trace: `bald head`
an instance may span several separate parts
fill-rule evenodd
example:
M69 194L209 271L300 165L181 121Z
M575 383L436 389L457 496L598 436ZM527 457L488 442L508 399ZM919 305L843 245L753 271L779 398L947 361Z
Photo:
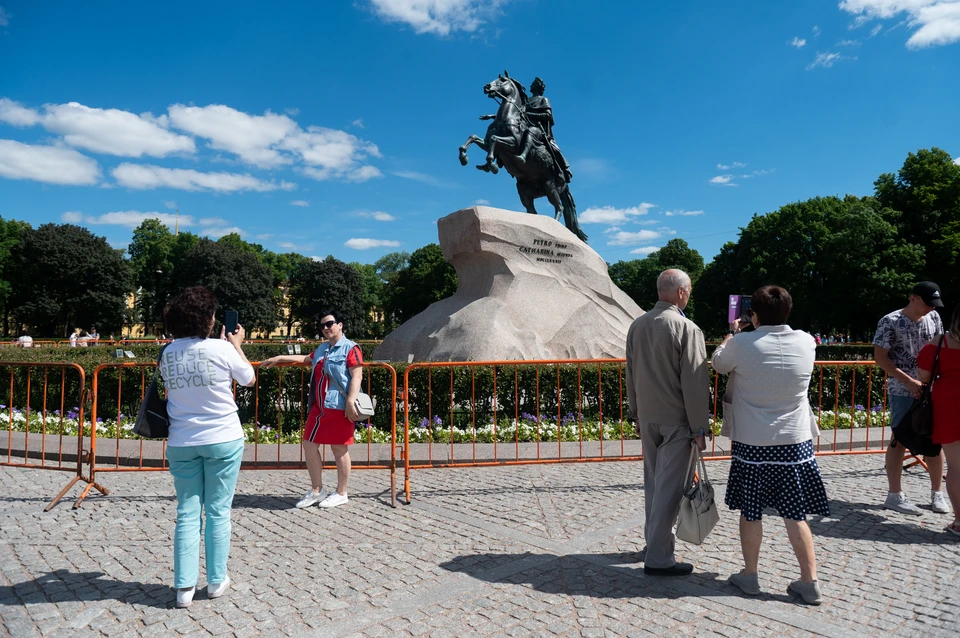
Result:
M692 286L690 277L683 271L676 269L669 269L662 272L659 276L657 282L657 288L659 300L677 305L680 309L685 309L690 296Z

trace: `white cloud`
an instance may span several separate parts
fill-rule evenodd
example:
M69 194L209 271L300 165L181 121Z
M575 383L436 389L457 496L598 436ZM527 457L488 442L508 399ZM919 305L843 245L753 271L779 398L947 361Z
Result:
M0 26L8 26L11 15L7 12L0 6Z
M850 47L859 47L862 43L858 40L845 39L838 42L836 46L845 47L843 46Z
M180 226L194 226L195 222L192 216L186 215L179 216L179 221L175 214L155 212L142 212L134 210L110 212L98 216L84 215L79 212L66 212L60 215L61 221L69 223L82 223L90 225L115 225L134 229L148 219L157 219L172 230L178 222Z
M358 250L363 250L381 247L399 247L401 242L393 240L386 240L366 238L350 238L344 244L344 246L350 248Z
M657 239L661 237L661 232L650 230L642 230L634 232L621 231L614 233L608 242L608 245L630 245L643 243Z
M489 206L490 205L490 201L485 199L478 199L475 201L475 205Z
M291 207L292 206L303 207L308 207L310 203L305 200L295 200L290 202Z
M745 168L747 165L747 163L740 162L736 162L736 161L729 165L726 165L718 163L716 168L719 170L728 170L732 168Z
M836 62L844 60L857 60L857 56L844 56L838 53L831 52L823 53L818 52L816 57L811 63L807 65L806 70L812 70L819 67L826 68L831 68Z
M691 211L683 210L666 211L664 215L668 217L673 216L700 216L706 213L702 210L695 210Z
M789 41L789 45L797 48L801 48L805 46L807 42L806 40L798 37L794 37L790 43Z
M154 117L151 113L135 114L124 110L92 108L75 102L64 104L45 104L41 113L3 97L0 101L0 120L16 126L31 126L39 124L49 131L63 136L63 141L70 145L96 152L127 157L155 156L162 157L175 153L192 153L196 150L192 138L167 131L167 116Z
M270 168L290 164L292 159L283 155L274 147L298 129L296 122L284 115L275 114L268 110L261 116L248 114L224 105L214 104L203 107L187 106L175 103L168 108L170 122L174 127L210 141L209 146L214 149L227 151L236 155L245 162L260 167Z
M819 26L815 25L814 25L811 30L814 36L814 37L818 37L822 32L821 28Z
M709 180L709 183L713 185L730 186L739 186L735 183L732 183L733 175L729 174L719 175L714 177Z
M750 173L740 175L741 178L746 179L758 176L766 175L775 172L775 169L762 169L758 170L755 170Z
M293 117L297 117L300 113L300 109L295 107L285 108L284 111L285 113Z
M876 25L871 29L869 37L872 38L879 34L883 29L883 25L879 24L877 25Z
M381 211L375 211L373 212L357 212L352 214L358 217L369 218L378 221L386 222L395 221L396 217L385 212Z
M162 157L175 153L195 153L195 145L193 139L165 130L168 124L166 116L155 117L149 113L138 115L124 110L92 108L75 102L60 105L46 104L40 122L47 130L61 135L67 144L96 152L127 157L140 157L145 156Z
M242 236L246 236L247 232L238 227L235 226L231 227L215 227L202 229L200 232L201 235L206 236L212 239L217 239L226 235L235 234Z
M619 209L611 206L597 207L591 207L587 209L579 215L579 222L584 223L613 224L625 223L632 218L640 216L647 215L650 209L657 207L653 204L644 202L637 206Z
M372 7L381 18L389 22L400 22L408 24L419 34L430 33L441 36L446 36L455 31L474 32L497 11L497 7L506 0L371 0Z
M259 234L255 236L256 239L265 240L272 238L274 235L271 233L266 233L262 234Z
M221 218L214 217L212 218L201 218L197 223L202 226L223 226L229 224L228 221ZM181 220L183 219L181 216Z
M4 98L0 98L0 121L19 127L27 127L36 125L40 120L39 114L34 110L24 107L17 102Z
M643 246L630 251L630 254L639 255L648 255L659 250L661 248L657 246Z
M311 243L310 245L296 244L292 242L282 241L284 242L277 242L277 246L283 248L294 251L307 251L312 250L314 246Z
M452 187L450 184L430 175L418 172L410 171L395 171L392 174L398 177L415 181L437 187L446 188Z
M960 3L955 0L843 0L839 5L840 9L856 16L852 29L875 19L882 20L894 18L904 13L907 15L907 25L915 30L906 43L907 48L916 49L945 45L960 41ZM876 35L872 30L871 35Z
M171 209L176 209L177 204L175 203L177 202L170 200L172 201L165 201L164 204L166 208Z
M357 128L364 128L364 126L362 118L358 118L358 119L351 121L351 125Z
M53 184L70 185L91 185L99 182L100 168L96 161L72 149L38 145L30 145L10 140L0 140L0 176L12 179L26 179Z
M960 165L960 157L959 157L955 159L954 162L956 165Z
M250 175L222 172L211 172L205 173L190 169L172 169L149 165L140 165L124 163L110 171L118 184L125 187L136 189L173 188L190 191L210 191L230 193L244 191L255 191L262 192L278 190L291 190L295 188L294 184L282 181L278 185L275 181L265 182Z

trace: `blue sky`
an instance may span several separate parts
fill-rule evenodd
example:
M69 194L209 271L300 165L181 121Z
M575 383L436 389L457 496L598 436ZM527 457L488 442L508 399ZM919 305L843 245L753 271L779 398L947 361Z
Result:
M477 117L496 110L481 88L505 68L528 87L535 75L544 78L557 122L554 135L574 168L571 187L592 246L610 263L647 254L673 237L684 238L708 260L755 214L816 195L869 194L879 173L898 170L908 152L936 145L960 156L960 3L956 0L872 0L710 3L583 2L579 0L371 0L275 3L245 2L88 3L0 0L0 215L33 223L68 221L86 226L120 247L143 218L158 216L171 224L178 209L182 229L215 237L231 231L273 250L370 263L389 251L412 250L436 240L436 219L477 202L519 210L513 179L475 170L483 154L473 146L467 168L457 162L457 146L486 127ZM553 215L547 200L540 199L538 210Z

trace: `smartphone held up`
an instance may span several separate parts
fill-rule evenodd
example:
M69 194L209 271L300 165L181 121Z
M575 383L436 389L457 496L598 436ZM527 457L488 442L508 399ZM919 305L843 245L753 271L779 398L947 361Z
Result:
M228 334L232 334L236 333L239 319L237 310L226 310L224 321L225 332Z

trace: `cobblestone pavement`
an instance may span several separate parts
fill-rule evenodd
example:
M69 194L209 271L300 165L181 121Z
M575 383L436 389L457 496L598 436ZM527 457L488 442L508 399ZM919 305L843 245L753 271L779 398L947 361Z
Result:
M747 599L724 580L741 566L736 516L721 506L722 521L703 547L678 543L679 556L697 564L692 577L667 579L645 576L642 571L642 487L640 463L603 463L423 470L412 473L413 503L390 509L386 471L354 471L350 504L333 510L291 508L305 488L305 471L253 471L241 473L233 514L234 530L229 570L234 584L222 599L206 599L203 576L192 608L175 609L172 588L172 542L175 508L171 478L164 472L99 474L98 478L112 490L110 497L91 497L76 511L67 500L47 514L41 509L66 481L63 473L0 467L5 492L0 501L0 615L5 636L252 636L269 634L323 636L646 636L650 635L793 636L940 636L960 627L960 542L942 531L949 515L905 516L881 509L886 487L879 455L821 457L833 515L812 521L826 603L816 608L804 606L785 587L799 573L781 521L768 518L761 560L763 595ZM927 502L929 481L914 468L905 477L905 490L917 501ZM729 463L710 463L711 478L722 495Z

